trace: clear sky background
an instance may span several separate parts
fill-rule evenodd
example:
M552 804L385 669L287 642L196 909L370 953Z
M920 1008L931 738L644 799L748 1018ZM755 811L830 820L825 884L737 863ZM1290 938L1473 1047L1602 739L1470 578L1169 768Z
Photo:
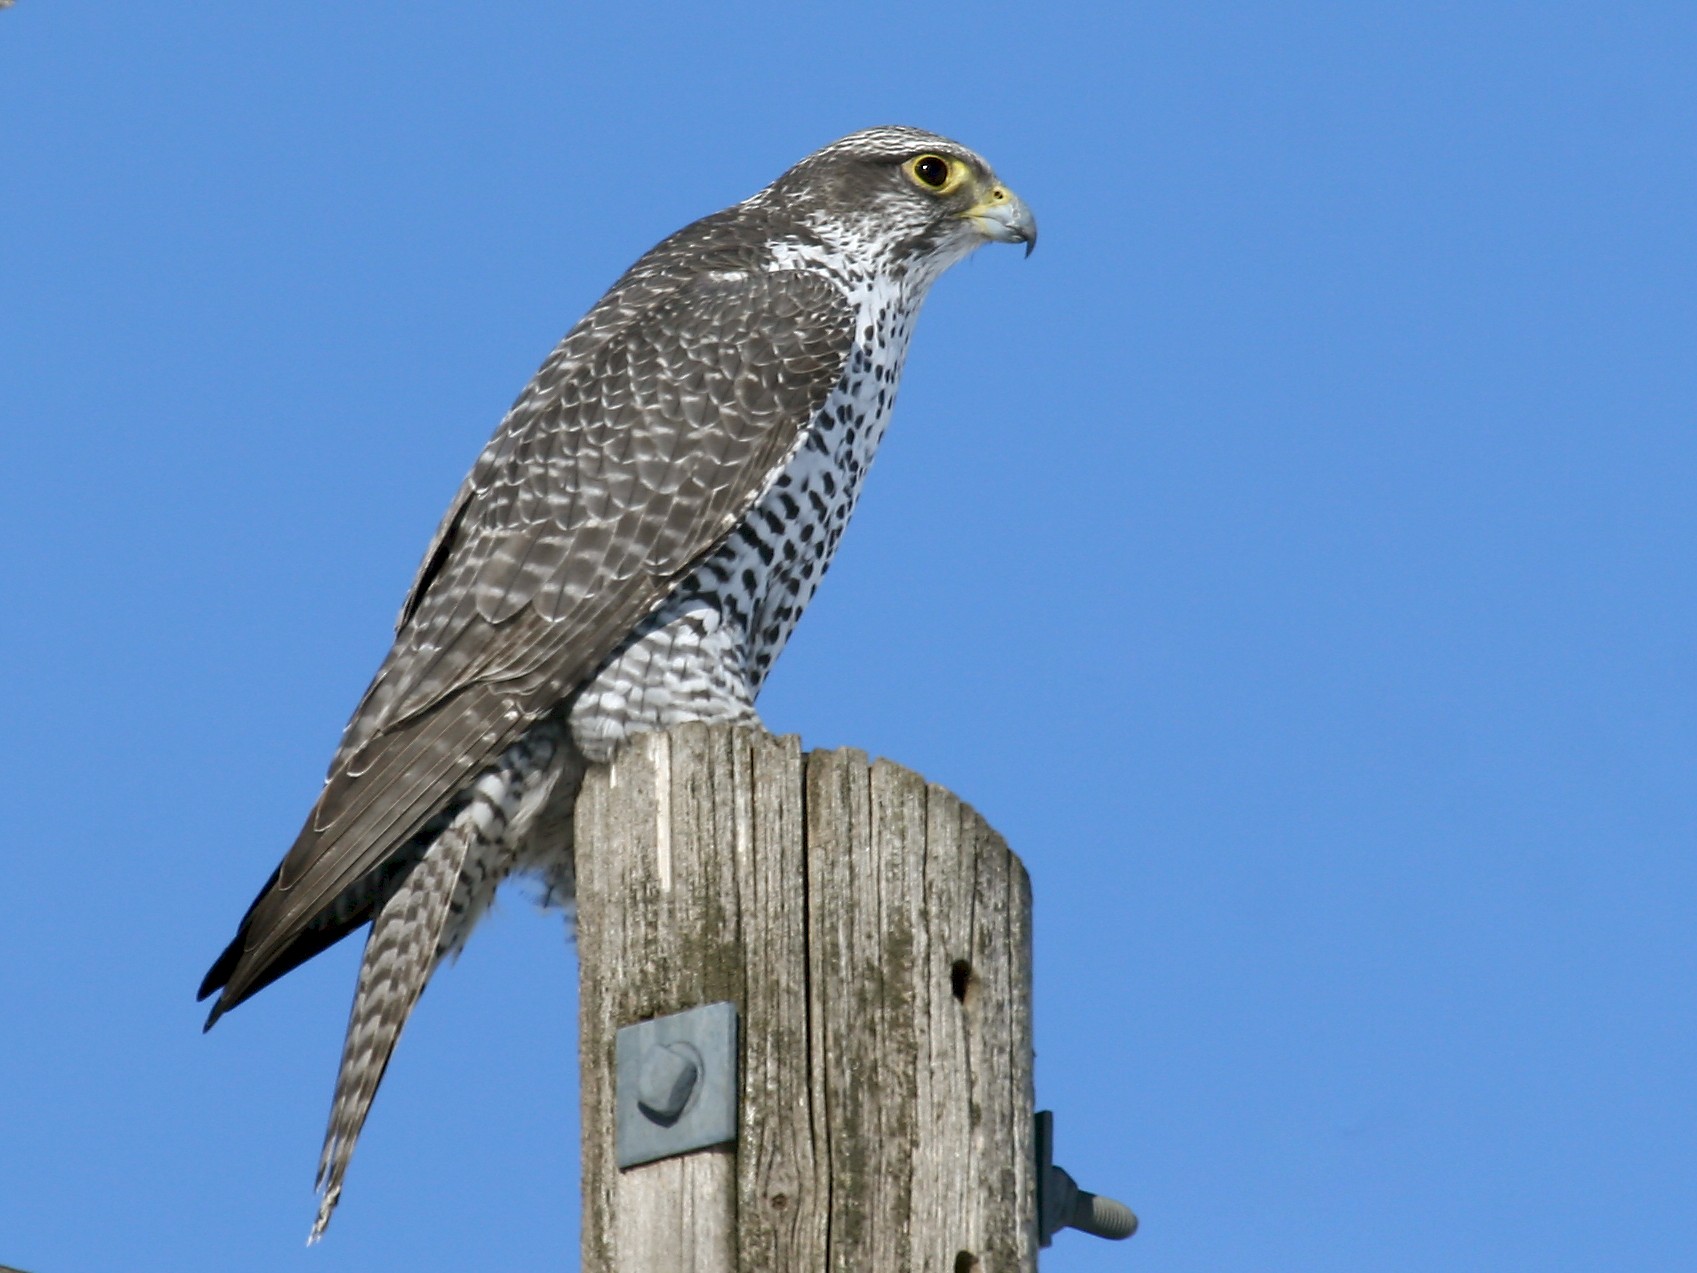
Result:
M343 943L201 1036L194 986L298 828L438 516L499 417L551 345L633 258L675 227L749 194L814 147L869 123L918 123L981 149L1041 219L1039 251L987 250L939 284L921 321L893 427L841 556L760 704L771 728L899 759L978 805L1024 858L1035 884L1039 1104L1058 1112L1058 1160L1144 1217L1130 1244L1062 1234L1045 1269L1186 1272L1697 1269L1697 703L1697 432L1697 9L1688 3L841 4L19 3L0 15L0 736L8 788L0 942L0 1260L38 1272L569 1269L577 1258L575 967L558 922L515 895L423 999L375 1107L327 1242L307 1252L311 1184L360 943Z

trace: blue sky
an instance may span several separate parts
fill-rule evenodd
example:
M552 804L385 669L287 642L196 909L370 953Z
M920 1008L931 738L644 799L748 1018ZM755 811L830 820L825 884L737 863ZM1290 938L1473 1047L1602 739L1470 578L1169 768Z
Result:
M575 969L556 920L514 896L423 1000L378 1100L328 1241L307 1252L312 1175L359 949L345 942L201 1036L193 987L297 828L437 517L501 413L560 334L652 241L756 189L813 147L868 123L909 122L952 134L988 155L1042 221L1039 252L985 251L940 283L920 324L892 430L838 562L761 700L772 728L900 759L980 806L1026 860L1035 884L1039 1104L1057 1111L1059 1161L1144 1216L1128 1245L1062 1234L1046 1270L1677 1270L1697 1261L1697 867L1694 863L1697 414L1697 13L1689 5L1552 3L725 6L398 3L250 5L23 0L0 16L0 694L10 805L0 946L0 1261L36 1271L551 1268L576 1266Z

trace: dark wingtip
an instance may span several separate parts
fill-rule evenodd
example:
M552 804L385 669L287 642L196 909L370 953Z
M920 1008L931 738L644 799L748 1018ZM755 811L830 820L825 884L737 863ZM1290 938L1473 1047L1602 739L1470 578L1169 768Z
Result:
M203 1026L203 1033L210 1030L227 1009L234 1006L235 1001L229 993L228 986L239 963L242 951L242 937L239 933L237 938L230 943L215 961L201 982L197 992L197 1001L204 1001L216 993L223 991L213 1006Z
M196 995L197 1001L203 1001L216 992L225 988L234 972L240 956L240 937L217 958L201 982Z

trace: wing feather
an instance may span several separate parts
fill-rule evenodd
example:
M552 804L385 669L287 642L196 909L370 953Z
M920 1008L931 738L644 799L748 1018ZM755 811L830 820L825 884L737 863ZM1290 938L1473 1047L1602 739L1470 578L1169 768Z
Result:
M852 312L838 287L813 272L765 270L765 250L730 235L722 214L691 228L705 240L692 252L687 229L640 262L567 337L521 396L462 487L426 554L401 615L396 642L350 721L318 802L272 883L262 892L202 993L223 987L213 1018L323 946L312 941L315 922L409 844L501 751L573 693L615 648L735 526L795 448L843 370L853 335Z

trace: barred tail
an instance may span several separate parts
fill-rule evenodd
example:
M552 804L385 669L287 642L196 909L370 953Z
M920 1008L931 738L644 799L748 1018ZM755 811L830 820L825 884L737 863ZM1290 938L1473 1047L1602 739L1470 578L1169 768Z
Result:
M479 835L476 819L461 816L450 823L397 888L375 917L362 961L316 1184L322 1198L308 1244L322 1237L340 1195L346 1169L372 1101L405 1022L442 955L441 940L470 842Z

